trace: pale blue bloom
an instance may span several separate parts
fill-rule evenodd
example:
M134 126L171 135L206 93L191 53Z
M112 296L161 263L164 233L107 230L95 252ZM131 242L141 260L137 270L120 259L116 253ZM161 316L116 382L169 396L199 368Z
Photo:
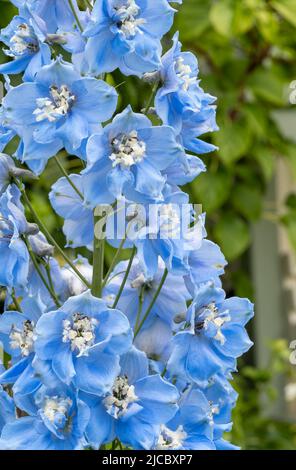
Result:
M229 370L234 370L236 365L236 358L247 351L252 345L244 326L253 317L253 305L247 299L233 298L225 299L225 292L210 284L201 287L188 311L187 320L182 330L176 334L173 340L173 349L168 364L168 368L172 374L176 374L185 377L199 384L205 384L211 377L219 372L224 373Z
M96 0L90 22L83 33L89 38L86 47L84 60L90 73L96 75L101 73L110 72L118 68L126 75L138 75L155 70L160 66L161 45L160 41L163 35L168 32L172 25L175 10L170 7L166 0L154 0L150 2L143 0Z
M112 123L106 126L101 132L91 136L87 145L87 156L88 166L84 173L87 177L85 187L85 197L93 206L112 202L123 195L132 201L145 202L151 202L163 199L162 193L166 180L166 169L177 160L183 158L184 150L176 141L174 130L168 126L152 126L151 121L144 115L134 113L129 105L122 113L116 116Z
M88 291L80 295L68 299L60 309L44 314L37 323L36 332L35 350L38 358L44 361L51 361L53 370L62 382L69 384L74 384L77 388L87 392L100 395L107 392L111 387L113 382L119 371L119 356L128 350L132 341L132 333L127 318L118 310L109 309L104 301L94 297Z
M0 411L1 409L0 418L0 435L5 424L9 422L11 422L15 420L15 407L13 399L9 396L7 392L3 390L2 386L0 384ZM2 363L0 361L0 375L5 371L4 367Z
M37 72L45 65L50 63L51 59L51 53L49 45L45 43L46 37L46 26L40 18L38 21L41 27L43 26L43 32L33 17L24 18L21 16L15 16L7 27L1 30L0 39L9 49L4 49L4 53L13 59L11 61L0 65L0 73L5 74L18 74L24 71L23 81L32 81Z
M9 450L74 450L83 449L85 445L84 434L90 416L90 412L86 404L77 398L77 394L75 390L63 388L64 387L52 388L41 387L33 396L29 413L29 416L20 418L11 423L6 424L2 432L0 443L0 449Z
M125 445L136 450L151 449L155 441L159 425L166 423L174 416L177 410L178 393L176 388L158 375L149 375L148 368L148 361L144 353L137 351L134 347L122 357L120 362L121 368L111 390L101 398L92 395L82 394L81 398L87 403L91 411L91 418L86 431L87 440L93 447L98 448L104 443L109 442L116 437Z
M74 70L73 66L58 59L50 65L43 67L36 75L33 83L25 83L9 90L3 101L4 112L5 118L9 125L21 137L22 141L18 155L35 173L40 173L44 168L48 159L65 146L70 152L80 148L83 140L89 136L93 126L110 118L115 110L117 102L117 92L105 82L91 78L83 78Z

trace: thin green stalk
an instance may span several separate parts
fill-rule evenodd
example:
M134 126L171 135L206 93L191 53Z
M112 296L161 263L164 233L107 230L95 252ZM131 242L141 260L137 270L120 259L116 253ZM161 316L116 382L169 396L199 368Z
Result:
M21 306L20 305L15 294L15 289L13 288L11 292L11 294L10 294L15 306L17 311L22 312Z
M112 308L116 308L117 305L122 293L124 288L129 274L131 269L132 265L136 252L136 248L134 246L132 252L125 274L119 290L116 297L114 302Z
M109 277L118 260L124 245L125 241L126 241L126 237L124 237L121 242L114 256L107 273L104 279L102 287L105 287L107 283Z
M32 205L22 184L21 185L16 179L15 181L19 188L22 194L25 203L29 208L34 219L37 224L47 238L54 246L60 254L69 265L82 282L89 288L91 288L91 285L79 271L68 256L66 254L58 244L39 217L36 212Z
M82 200L84 200L84 196L73 182L69 176L67 172L60 161L58 156L56 155L54 158L55 161L61 172L67 180L76 193L77 193Z
M139 303L137 315L136 319L135 326L134 330L137 331L141 316L143 307L144 299L144 286L142 286L139 297Z
M58 299L55 293L51 288L41 270L39 264L37 260L30 244L27 238L28 237L24 237L24 240L26 244L30 257L37 272L45 287L54 301L57 307L61 307Z
M79 19L74 6L72 0L68 0L70 8L71 8L73 15L76 21L77 25L81 32L83 32L83 28L81 23Z
M100 298L102 295L103 274L104 260L104 246L105 240L102 238L97 238L95 228L97 223L102 217L94 215L94 236L93 259L93 271L92 288L92 292L93 296Z
M153 102L157 92L158 88L159 82L156 82L153 87L152 92L150 96L144 112L145 115L148 115L152 102Z
M165 270L158 288L146 312L138 327L135 329L135 333L134 337L136 337L141 329L146 320L150 313L160 293L168 274L168 270L166 268Z
M93 8L93 7L89 0L84 0L86 4L90 10L91 12Z

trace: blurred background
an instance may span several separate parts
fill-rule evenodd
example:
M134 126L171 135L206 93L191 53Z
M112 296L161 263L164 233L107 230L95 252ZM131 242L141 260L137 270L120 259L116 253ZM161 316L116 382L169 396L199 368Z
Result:
M250 335L256 345L240 363L240 374L233 380L240 397L234 415L234 427L230 439L244 449L296 449L296 352L296 291L296 103L296 65L296 0L184 0L173 27L179 31L184 48L198 55L202 88L217 97L217 119L220 131L206 138L219 147L219 151L203 157L209 171L187 187L193 203L201 203L207 214L207 227L209 238L220 244L229 264L223 283L228 294L252 298L256 307L256 315L250 327ZM64 242L61 230L62 222L52 211L47 197L51 184L61 176L54 162L50 162L44 175L30 189L31 200L48 227L60 242ZM140 110L150 94L149 86L140 83L138 79L131 78L119 88L122 94L120 106L131 103L135 110ZM6 26L17 11L8 1L0 0L0 27ZM76 159L67 158L64 162L69 171L80 171ZM117 72L107 78L118 85L125 79ZM113 254L110 248L105 259L107 265ZM6 61L5 56L0 53L0 62ZM170 48L170 37L164 40ZM7 150L13 152L16 142ZM12 83L19 83L19 76Z

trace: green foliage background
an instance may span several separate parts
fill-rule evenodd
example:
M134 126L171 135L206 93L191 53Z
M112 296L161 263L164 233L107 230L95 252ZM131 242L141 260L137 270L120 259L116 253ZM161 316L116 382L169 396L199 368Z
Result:
M274 174L276 159L283 158L287 161L296 179L296 145L283 136L274 119L274 111L289 108L289 85L296 77L296 0L184 0L174 25L185 47L198 55L203 89L218 97L217 119L221 130L207 138L219 147L219 151L204 157L209 171L187 187L193 202L202 204L207 214L207 226L209 237L219 243L230 263L225 281L228 292L253 298L253 288L248 265L248 250L251 244L250 226L263 216L263 199L268 185ZM241 365L240 376L235 379L235 386L241 394L234 418L233 442L247 449L296 449L296 429L294 425L265 417L262 408L262 399L272 407L276 393L272 384L275 376L289 373L287 345L280 340L271 346L271 360L269 370L259 370L252 366L252 361ZM54 162L49 162L46 173L31 188L31 199L39 214L59 241L64 243L61 227L62 222L51 210L47 196L50 186L60 175ZM150 91L149 86L141 84L138 79L130 78L121 87L121 108L130 102L135 109L142 109ZM282 216L273 215L275 222L285 224L292 243L296 250L296 192L288 197L286 213ZM0 0L0 26L5 27L17 10L6 0ZM64 163L70 171L80 171L77 160L69 158ZM108 78L118 84L125 80L117 71ZM106 254L106 265L113 255L110 248ZM0 63L6 59L0 51ZM168 48L171 38L166 38Z

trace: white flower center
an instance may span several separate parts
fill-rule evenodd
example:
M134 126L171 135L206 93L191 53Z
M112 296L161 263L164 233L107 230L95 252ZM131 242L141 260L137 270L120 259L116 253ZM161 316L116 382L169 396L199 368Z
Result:
M179 426L177 430L175 432L164 425L162 425L161 428L160 434L156 446L156 450L171 450L178 449L182 447L183 443L187 436L187 433L184 431L182 426Z
M135 0L127 0L124 5L114 6L116 21L117 26L126 38L134 37L138 31L140 32L139 26L145 23L145 19L141 18L136 18L140 12L140 8L136 5Z
M36 53L39 49L38 40L32 28L28 24L23 23L18 26L16 30L14 35L10 38L10 52L7 54L13 56L18 56L22 55L26 53Z
M190 66L184 63L184 58L180 56L176 59L175 64L175 69L178 76L181 80L183 82L183 86L182 87L184 91L188 91L188 90L192 84L196 82L196 77L192 77L192 70Z
M49 122L53 122L62 117L68 114L72 107L76 99L75 95L73 95L67 86L63 85L59 88L54 85L50 87L50 97L40 98L36 100L37 107L33 113L36 117L36 121L39 122L47 119Z
M112 394L108 395L104 400L104 404L107 410L116 420L125 414L130 404L138 400L138 398L135 394L135 389L133 385L128 385L128 380L126 376L121 376L116 378L112 390Z
M43 409L44 416L52 423L58 424L55 422L60 419L61 423L67 416L69 408L72 406L72 400L68 398L61 398L56 396L54 397L46 397Z
M197 322L195 328L196 333L203 329L205 330L209 329L213 324L217 332L213 339L218 341L223 346L225 342L225 338L221 330L221 329L225 323L231 321L230 315L225 314L221 314L215 304L215 302L211 302L210 304L206 306L203 310L207 311L209 312L203 320L199 321L199 316L197 316Z
M18 329L17 327L13 326L9 336L10 340L10 345L12 349L20 349L22 357L26 357L30 355L34 348L34 323L28 320L26 320L23 325L23 329Z
M218 405L213 403L214 402L209 402L210 408L209 414L208 415L209 423L212 427L214 424L214 416L220 413L220 409Z
M72 351L78 350L78 357L83 355L87 355L87 350L94 344L95 336L95 328L99 322L97 320L80 314L76 312L73 316L72 320L64 320L63 325L64 326L63 333L63 342L65 343L70 342Z
M113 163L113 167L119 165L123 168L129 168L133 165L138 163L142 161L145 156L146 148L145 142L139 140L138 137L137 131L133 130L128 134L121 135L113 139L111 144L113 152L109 158L110 158Z

